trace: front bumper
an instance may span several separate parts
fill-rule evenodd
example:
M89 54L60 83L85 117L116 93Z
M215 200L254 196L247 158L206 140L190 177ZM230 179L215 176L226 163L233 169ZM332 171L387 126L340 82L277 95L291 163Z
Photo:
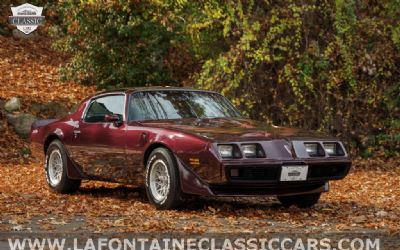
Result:
M223 167L224 174L223 178L228 183L266 184L277 184L282 183L279 181L281 174L282 166L308 166L308 170L306 182L322 182L332 180L336 180L344 178L348 173L351 166L351 161L335 160L314 161L310 160L304 161L290 160L292 161L271 161L266 163L246 164L224 164ZM232 174L234 171L235 175Z
M233 196L237 197L244 196L265 196L276 195L281 196L306 194L326 192L329 191L329 182L305 182L303 183L281 183L273 185L249 185L251 184L239 185L226 184L220 185L209 185L211 193L212 191L212 196Z
M303 161L296 160L286 161L273 161L259 162L250 164L248 163L226 162L220 166L222 171L222 177L220 182L209 183L200 177L190 168L185 166L183 162L178 160L178 164L180 172L181 184L182 191L185 193L206 196L257 196L280 195L280 196L302 194L326 192L329 189L327 184L329 180L338 180L344 178L349 172L351 165L351 161L347 159L313 160ZM309 168L306 181L280 181L280 178L282 166L289 166L291 165L307 165ZM231 170L235 170L235 176L231 175Z

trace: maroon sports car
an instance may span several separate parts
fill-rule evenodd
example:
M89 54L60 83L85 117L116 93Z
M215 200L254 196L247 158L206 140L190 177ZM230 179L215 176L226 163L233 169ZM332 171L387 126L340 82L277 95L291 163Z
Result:
M280 202L285 206L296 205L300 207L309 207L317 203L322 192L328 191L328 181L342 179L349 173L351 162L342 143L334 138L290 128L271 126L264 123L242 118L239 111L223 96L215 92L183 88L153 87L102 92L86 99L70 114L59 120L39 120L32 125L31 138L33 152L44 153L46 178L50 188L62 193L76 192L83 180L97 180L131 184L145 186L149 201L160 209L176 208L181 203L183 195L218 196L254 196L277 195Z

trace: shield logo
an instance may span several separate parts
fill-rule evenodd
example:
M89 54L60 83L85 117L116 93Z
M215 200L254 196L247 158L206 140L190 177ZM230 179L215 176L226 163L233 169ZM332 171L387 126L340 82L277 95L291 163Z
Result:
M38 26L43 24L44 22L45 17L41 16L43 9L43 7L38 7L28 3L26 3L16 7L11 7L12 13L14 15L9 17L9 23L13 25L16 25L17 29L24 33L25 34L29 34L36 30Z

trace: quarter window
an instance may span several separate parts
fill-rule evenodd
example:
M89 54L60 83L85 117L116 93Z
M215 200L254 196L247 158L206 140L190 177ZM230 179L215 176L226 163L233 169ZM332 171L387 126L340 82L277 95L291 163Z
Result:
M124 110L124 105L125 99L124 95L110 95L112 96L107 96L98 98L92 101L86 113L84 120L87 122L104 122L105 115L109 114L116 114L120 116L120 117L122 121Z

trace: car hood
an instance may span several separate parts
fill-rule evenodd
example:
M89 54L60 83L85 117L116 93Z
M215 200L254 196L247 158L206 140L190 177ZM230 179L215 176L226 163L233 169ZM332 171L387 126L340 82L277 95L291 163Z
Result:
M147 126L167 129L195 135L211 140L220 142L227 141L239 141L262 140L278 139L297 140L312 140L335 139L318 132L308 131L290 127L281 127L267 124L267 123L248 119L228 118L213 118L211 119L189 119L148 121L140 122L143 126Z

